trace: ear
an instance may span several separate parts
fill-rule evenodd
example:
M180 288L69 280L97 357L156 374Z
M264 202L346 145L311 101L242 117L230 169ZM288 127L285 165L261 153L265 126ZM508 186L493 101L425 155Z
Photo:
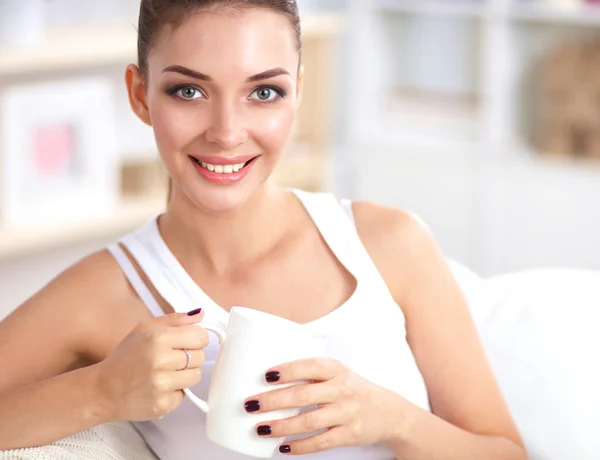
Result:
M145 82L141 75L138 67L132 64L127 67L125 77L129 100L130 105L133 111L141 121L150 126L152 126L150 115L147 103L146 90Z
M302 100L304 85L304 67L302 64L299 69L297 81L297 88L296 92L297 106L300 106Z

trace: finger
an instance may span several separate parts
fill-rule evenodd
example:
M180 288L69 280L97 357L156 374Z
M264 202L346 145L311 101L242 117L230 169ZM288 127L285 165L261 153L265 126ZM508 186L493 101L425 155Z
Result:
M333 402L337 400L339 396L339 391L337 387L328 382L319 383L299 384L288 387L266 392L247 399L245 402L245 408L247 412L266 412L288 408L300 408L312 405L325 404Z
M200 368L192 368L181 371L157 371L153 372L150 378L150 385L155 393L169 393L178 390L182 390L197 385L203 377Z
M181 371L170 373L170 384L168 390L181 390L192 387L196 385L201 382L202 376L202 371L198 368L192 368Z
M183 400L185 396L183 391L171 391L161 396L160 400L156 401L152 411L155 419L163 419L165 415L174 410L180 405Z
M186 313L180 313L176 312L157 317L149 321L152 326L166 326L175 327L189 325L194 324L199 322L203 319L204 315L202 308L198 308L193 310Z
M165 329L161 338L164 342L167 345L174 349L203 349L209 344L209 338L206 330L199 325L184 325L186 326L174 327L170 327Z
M286 437L296 435L309 433L338 426L346 422L344 414L333 406L329 405L321 409L307 412L290 418L260 423L256 428L258 435L264 437Z
M288 383L306 380L321 381L331 380L345 368L336 360L324 358L313 358L294 361L280 365L267 371L264 378L270 383Z
M205 361L205 354L204 350L188 349L187 350L191 357L188 364L188 357L186 351L182 349L173 349L165 354L164 360L158 368L162 370L179 371L189 368L200 367Z
M344 427L338 426L319 434L297 441L287 442L279 447L279 452L294 455L302 455L324 451L339 447L353 445L352 440Z

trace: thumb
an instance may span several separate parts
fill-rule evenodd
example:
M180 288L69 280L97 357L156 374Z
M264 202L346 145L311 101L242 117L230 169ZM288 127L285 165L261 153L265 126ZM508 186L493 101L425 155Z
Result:
M167 314L163 316L155 318L155 322L164 326L176 327L194 324L200 322L204 316L204 312L200 307L187 313L182 313L176 312Z

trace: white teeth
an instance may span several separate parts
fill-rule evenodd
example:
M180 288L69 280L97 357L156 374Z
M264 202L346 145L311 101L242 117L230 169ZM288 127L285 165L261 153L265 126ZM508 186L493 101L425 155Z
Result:
M223 165L215 165L203 162L197 161L201 166L213 172L224 174L230 174L234 172L238 172L240 170L244 167L246 163L233 164Z

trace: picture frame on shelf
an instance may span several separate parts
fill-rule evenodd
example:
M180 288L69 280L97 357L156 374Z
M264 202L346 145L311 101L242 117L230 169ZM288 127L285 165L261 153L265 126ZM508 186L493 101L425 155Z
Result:
M119 168L114 111L114 84L110 79L87 77L79 79L5 86L0 93L1 142L0 147L0 226L13 229L55 225L84 220L112 210L119 200Z

